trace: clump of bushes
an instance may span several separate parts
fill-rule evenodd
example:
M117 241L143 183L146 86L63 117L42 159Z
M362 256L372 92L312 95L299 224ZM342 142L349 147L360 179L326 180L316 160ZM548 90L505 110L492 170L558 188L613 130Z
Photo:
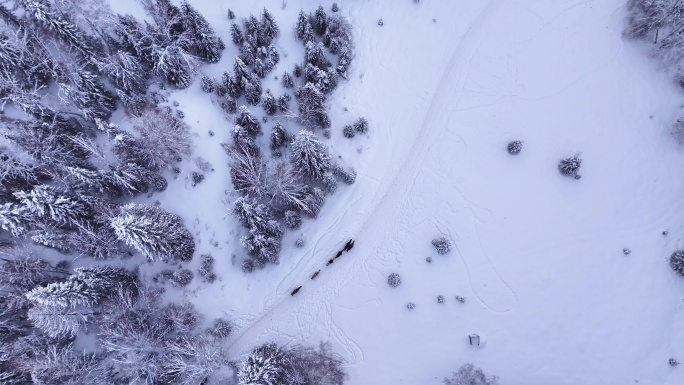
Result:
M443 255L449 252L451 248L451 244L449 240L444 237L440 237L432 240L432 245L436 248L438 253L442 255Z
M572 157L563 159L559 162L558 167L560 173L565 176L570 176L580 180L581 176L577 173L581 166L582 160L577 154Z

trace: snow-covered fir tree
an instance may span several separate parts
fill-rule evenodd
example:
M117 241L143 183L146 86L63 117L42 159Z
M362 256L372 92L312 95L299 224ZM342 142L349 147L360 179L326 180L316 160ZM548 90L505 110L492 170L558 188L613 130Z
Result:
M244 40L244 37L242 31L239 26L234 22L232 22L231 25L230 30L232 42L239 47L243 44Z
M86 205L82 202L72 197L67 196L57 192L54 188L46 185L41 185L34 187L30 192L18 191L13 194L19 201L22 206L31 213L42 219L51 221L59 225L72 226L85 218L89 211Z
M304 86L299 88L295 94L298 104L299 118L303 124L310 128L317 127L326 128L330 126L330 121L325 108L325 96L313 83L308 83Z
M275 385L286 384L286 366L288 365L286 353L285 351L273 343L258 346L249 354L238 372L238 385L252 385L256 384L265 385Z
M289 137L284 127L280 121L276 121L276 122L272 128L270 138L270 146L273 150L281 147L287 144Z
M259 35L263 45L269 45L274 38L279 34L279 28L272 15L265 7L262 12L261 19L259 27Z
M291 145L291 155L290 159L295 168L307 176L315 180L321 179L325 173L330 167L330 156L327 147L318 140L315 134L307 130L301 130L295 137Z
M191 36L190 51L203 60L210 63L217 63L220 59L221 53L225 46L219 37L217 37L213 29L205 18L186 1L181 1L181 11L183 14L183 20L184 26Z
M70 279L63 282L57 282L42 286L37 287L27 293L26 296L30 301L41 305L65 308L75 308L81 306L91 306L97 303L103 293L98 288L78 279Z
M173 259L186 260L191 259L195 249L193 237L184 225L182 220L179 216L164 211L158 207L135 204L128 204L120 208L120 213L111 219L110 224L120 239L128 245L134 248L152 261L161 260L165 261Z
M269 115L272 115L276 113L278 108L277 103L275 97L271 94L270 90L267 90L264 94L261 102L265 112Z
M76 309L58 306L45 305L37 303L28 310L28 318L34 326L38 328L49 336L54 338L67 337L73 337L86 326L92 315L92 311L81 308Z
M322 5L319 5L314 14L311 16L310 21L314 31L320 36L324 34L326 30L328 22L328 18L326 13Z
M235 124L239 125L245 128L250 135L256 135L261 133L261 124L259 121L251 112L246 106L241 106L238 108L238 112L235 118Z

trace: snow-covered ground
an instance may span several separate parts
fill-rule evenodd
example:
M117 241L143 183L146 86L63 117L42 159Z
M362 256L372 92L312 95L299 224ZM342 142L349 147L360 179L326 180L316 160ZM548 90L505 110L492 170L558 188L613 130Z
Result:
M622 40L624 0L556 0L408 1L338 1L355 30L356 56L351 78L337 89L331 99L333 130L332 151L360 173L354 186L343 187L325 205L317 221L307 221L299 232L285 236L281 264L246 276L231 261L232 254L240 255L239 228L228 212L231 196L226 158L218 143L228 140L229 124L197 85L174 95L196 132L197 153L214 164L215 171L195 189L181 177L159 198L169 210L181 213L198 237L198 251L213 254L221 282L197 285L188 298L208 315L228 315L239 324L229 348L236 358L265 341L314 344L325 339L348 362L349 384L433 384L468 361L501 378L501 384L684 384L684 369L667 365L668 357L684 358L684 280L669 269L666 257L683 246L684 202L684 149L673 141L667 130L681 104L682 94L637 45ZM227 8L232 8L240 18L260 11L263 2L198 1L196 5L229 45L220 64L204 69L215 77L231 67L236 49L228 40ZM273 74L280 74L301 58L301 48L289 31L300 8L311 11L318 3L290 0L265 2L282 28L278 43L288 55ZM557 161L577 153L584 159L580 180L563 177L557 172ZM370 138L341 139L341 127L364 115L370 122ZM429 242L440 235L452 239L455 249L440 257ZM324 263L350 238L357 240L354 249L327 268ZM513 158L504 147L513 138L525 141L521 154ZM392 290L385 282L390 272L399 272L404 283ZM468 333L479 333L485 342L478 349L467 344ZM305 248L294 248L294 240L303 234ZM298 285L304 286L295 298L288 293ZM318 268L323 270L317 280L308 279ZM453 298L458 295L468 298L462 305ZM404 306L410 301L417 303L413 311ZM118 13L127 6L111 4ZM440 293L447 302L437 304Z

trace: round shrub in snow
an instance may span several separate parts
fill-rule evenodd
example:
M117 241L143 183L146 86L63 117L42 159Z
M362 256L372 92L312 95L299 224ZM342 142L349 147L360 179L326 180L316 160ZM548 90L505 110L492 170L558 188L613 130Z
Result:
M399 274L397 273L391 273L388 277L387 282L390 287L394 288L398 287L401 283L401 279Z
M338 4L335 1L332 5L332 12L338 12L339 10Z
M432 259L433 261L432 257L427 257L426 260L426 262L431 263L432 263Z
M523 142L518 140L515 140L508 143L507 149L510 154L515 155L519 154L522 150Z
M187 286L192 280L194 276L193 272L188 269L181 269L181 270L174 272L172 276L169 279L174 286L181 287Z
M466 299L465 297L459 296L455 296L455 298L458 302L463 303L465 303Z
M348 125L343 128L343 133L344 137L348 138L352 138L355 136L355 132L353 126L349 125Z
M676 366L680 364L680 362L679 362L675 359L674 358L670 358L668 361L669 365L672 366Z
M298 238L295 242L295 246L299 248L303 247L305 244L305 242L303 238Z
M451 244L449 240L443 237L441 237L432 240L432 244L436 247L438 253L442 255L443 255L449 252L451 248Z
M580 176L577 173L581 165L582 161L577 154L574 157L562 159L559 163L558 166L559 171L562 175L575 177L575 179L579 179Z
M445 302L445 297L442 295L438 295L437 298L437 302L440 303L440 304Z
M413 310L415 307L416 306L415 303L411 302L408 302L406 306L408 310Z
M679 250L673 253L670 258L670 265L673 270L679 274L683 276L684 276L684 251Z

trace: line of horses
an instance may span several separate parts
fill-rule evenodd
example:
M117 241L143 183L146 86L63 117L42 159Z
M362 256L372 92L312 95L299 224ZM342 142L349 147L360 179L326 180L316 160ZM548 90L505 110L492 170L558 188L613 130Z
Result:
M326 267L334 263L334 260L342 256L343 253L349 251L353 248L355 241L351 239L347 241L342 250L339 250L334 257L328 260L326 264ZM301 289L303 285L301 285L292 290L290 295L293 296L298 293ZM320 274L321 270L320 269L314 272L310 279L312 280L316 278Z

